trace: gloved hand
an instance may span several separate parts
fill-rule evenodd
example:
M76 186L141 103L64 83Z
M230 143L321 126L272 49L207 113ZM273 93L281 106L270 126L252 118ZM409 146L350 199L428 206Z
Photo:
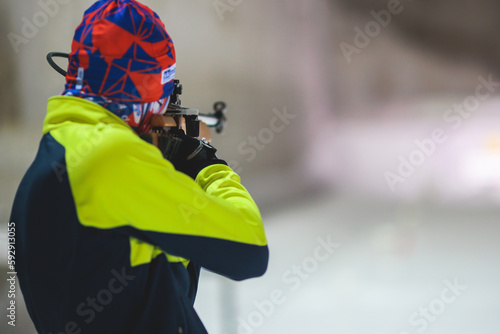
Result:
M186 174L195 180L199 172L206 167L215 164L221 164L228 165L225 161L218 158L215 154L217 150L210 144L200 139L188 136L184 134L176 134L176 137L181 140L179 146L175 155L169 159L177 170Z

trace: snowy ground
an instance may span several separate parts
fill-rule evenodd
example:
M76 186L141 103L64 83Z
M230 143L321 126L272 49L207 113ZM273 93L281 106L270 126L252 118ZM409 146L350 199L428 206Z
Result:
M497 257L500 251L499 234L500 210L483 208L469 209L426 205L414 206L369 202L329 196L322 199L296 205L283 212L265 217L271 254L269 269L263 278L237 283L229 282L209 273L203 274L197 302L198 312L211 333L222 334L272 333L407 334L420 333L489 334L498 333L500 326L500 263ZM323 247L329 239L338 246ZM220 300L222 294L228 300Z

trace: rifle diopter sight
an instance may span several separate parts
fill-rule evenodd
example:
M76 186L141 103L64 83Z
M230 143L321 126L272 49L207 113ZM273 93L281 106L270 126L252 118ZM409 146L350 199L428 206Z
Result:
M201 114L198 109L192 109L181 106L180 94L182 94L183 86L177 78L174 82L174 90L170 98L170 104L164 115L158 115L153 119L152 124L153 131L158 132L162 132L172 131L176 129L182 129L188 136L204 138L209 142L211 139L209 128L214 127L217 133L221 133L225 127L226 119L225 114L227 105L223 102L215 102L213 108L213 113L207 114Z

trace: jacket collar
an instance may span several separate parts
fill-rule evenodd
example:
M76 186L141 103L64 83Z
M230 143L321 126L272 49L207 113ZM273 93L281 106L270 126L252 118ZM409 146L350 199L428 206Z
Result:
M112 124L126 128L135 133L131 127L126 124L123 120L106 109L95 103L78 97L62 96L53 96L48 101L47 114L43 123L43 135L68 123L78 123L94 125L99 123Z

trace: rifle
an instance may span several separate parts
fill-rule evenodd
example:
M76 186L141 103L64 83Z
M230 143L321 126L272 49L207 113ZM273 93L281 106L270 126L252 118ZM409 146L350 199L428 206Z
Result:
M213 108L213 113L205 114L201 114L198 109L193 109L181 106L181 101L179 97L182 93L183 88L178 79L174 80L174 90L170 98L171 102L166 111L163 115L155 115L151 121L151 132L141 135L142 139L158 147L162 152L165 158L172 161L176 154L181 142L179 134L183 133L189 136L199 138L209 143L211 140L210 128L215 128L216 133L221 133L224 129L226 122L226 103L219 101L214 103ZM69 59L69 54L60 52L49 52L46 58L51 67L63 76L67 76L67 72L56 64L52 58L59 57Z

